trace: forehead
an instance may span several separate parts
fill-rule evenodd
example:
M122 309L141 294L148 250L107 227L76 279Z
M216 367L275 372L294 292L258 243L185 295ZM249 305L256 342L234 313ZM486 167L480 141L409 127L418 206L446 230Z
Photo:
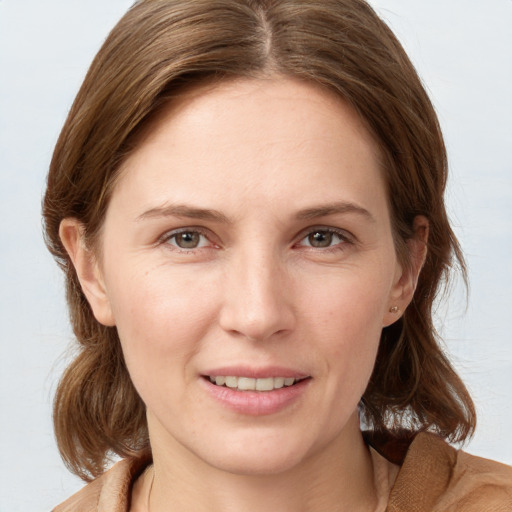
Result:
M235 80L193 88L166 106L145 128L133 153L124 163L114 196L121 191L137 192L141 201L168 202L181 186L200 201L222 202L222 197L228 190L254 199L259 196L263 202L282 201L288 196L298 203L317 200L326 195L325 200L338 201L344 193L353 195L353 199L369 200L368 195L382 194L384 188L378 149L360 117L347 103L333 93L313 84L285 78L255 80Z
M262 132L270 136L281 130L294 127L296 131L290 130L288 135L295 135L299 141L300 134L306 134L306 127L323 128L324 134L328 131L344 125L353 133L362 143L372 147L376 157L380 157L376 144L365 122L343 98L326 87L305 80L277 75L266 78L254 79L236 78L196 84L179 91L147 121L140 131L136 146L142 145L149 139L153 139L172 122L176 125L180 123L179 130L186 130L189 126L194 132L194 136L199 134L198 125L217 124L217 129L222 122L224 130L230 126L236 136L253 134L258 137ZM279 118L273 109L278 103L280 107ZM297 126L296 121L306 121ZM276 129L269 132L269 125ZM286 121L292 122L286 127ZM288 114L283 117L283 110Z

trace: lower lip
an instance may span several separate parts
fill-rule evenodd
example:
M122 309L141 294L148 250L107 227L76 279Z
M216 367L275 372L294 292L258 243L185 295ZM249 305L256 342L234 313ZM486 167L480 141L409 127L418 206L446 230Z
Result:
M311 379L309 378L302 380L291 386L281 388L270 391L243 391L213 384L209 380L202 378L203 382L211 396L226 407L239 413L254 416L258 416L274 414L288 407L294 403L303 395L310 383Z

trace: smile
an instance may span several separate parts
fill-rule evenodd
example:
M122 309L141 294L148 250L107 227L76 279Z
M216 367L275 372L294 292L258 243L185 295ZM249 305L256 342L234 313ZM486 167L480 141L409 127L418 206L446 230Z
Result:
M216 385L238 390L239 391L271 391L285 387L289 387L304 379L304 378L275 377L261 378L240 377L234 376L209 376L210 382Z

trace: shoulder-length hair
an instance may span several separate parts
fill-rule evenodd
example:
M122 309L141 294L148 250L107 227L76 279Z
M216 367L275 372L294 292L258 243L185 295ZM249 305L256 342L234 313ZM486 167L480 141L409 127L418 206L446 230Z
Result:
M316 83L340 96L358 112L380 148L387 186L396 251L403 263L407 264L406 241L414 236L413 219L422 214L429 220L428 252L412 302L399 321L383 329L376 364L360 406L361 417L370 428L387 435L404 428L412 431L431 430L451 441L463 441L475 427L475 411L470 396L441 349L432 320L432 304L455 262L465 276L463 257L447 218L443 197L447 176L446 152L436 114L415 69L390 29L364 0L142 0L135 3L110 34L92 64L62 130L51 163L43 209L47 246L65 272L70 316L79 347L78 353L63 375L54 401L54 422L59 448L68 468L87 480L102 473L111 454L127 456L149 445L145 409L128 376L115 327L106 327L96 322L59 235L59 223L66 217L76 218L83 224L87 241L93 246L99 234L120 165L135 147L138 134L161 109L188 88L206 81L281 75Z

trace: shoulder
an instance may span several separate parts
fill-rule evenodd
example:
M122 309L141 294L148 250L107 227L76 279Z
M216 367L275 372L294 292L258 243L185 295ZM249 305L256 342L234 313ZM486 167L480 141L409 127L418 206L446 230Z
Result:
M56 507L52 512L127 512L132 488L134 483L137 478L151 462L151 457L147 453L137 457L124 459L120 461L102 475L91 482L78 492Z
M387 512L480 512L512 512L512 467L482 458L470 455L451 446L438 436L426 433L420 433L415 437L407 451L391 493Z

